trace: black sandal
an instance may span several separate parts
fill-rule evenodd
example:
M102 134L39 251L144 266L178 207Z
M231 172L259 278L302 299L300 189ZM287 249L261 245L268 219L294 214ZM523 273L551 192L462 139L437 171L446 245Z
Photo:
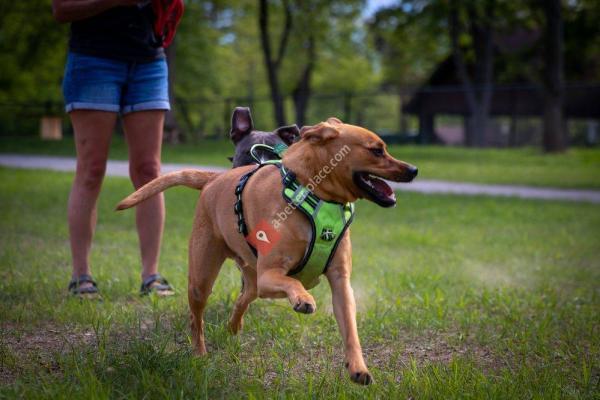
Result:
M92 298L98 296L98 290L97 285L90 275L83 274L78 277L71 280L68 286L68 292L75 296ZM82 288L79 286L84 283L91 283L91 286L87 286Z
M174 290L167 280L159 274L151 275L143 281L140 290L140 295L147 295L154 292L159 296L169 296L174 295Z

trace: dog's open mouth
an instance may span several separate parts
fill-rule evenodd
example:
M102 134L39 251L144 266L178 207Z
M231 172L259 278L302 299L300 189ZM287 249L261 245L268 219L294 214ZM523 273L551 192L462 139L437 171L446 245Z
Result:
M367 194L369 199L373 201L377 204L383 207L390 207L396 205L396 199L394 191L392 189L384 180L377 176L366 172L354 172L353 179L355 184Z

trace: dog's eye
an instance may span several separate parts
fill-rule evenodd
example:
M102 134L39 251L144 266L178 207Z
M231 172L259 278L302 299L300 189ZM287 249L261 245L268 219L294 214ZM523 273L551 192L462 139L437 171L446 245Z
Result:
M384 152L382 148L373 148L369 149L371 153L377 157L382 157L384 156Z

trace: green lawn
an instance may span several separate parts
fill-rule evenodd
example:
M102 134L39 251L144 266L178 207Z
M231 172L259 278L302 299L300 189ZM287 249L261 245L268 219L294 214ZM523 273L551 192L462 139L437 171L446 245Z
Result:
M569 150L566 154L554 155L545 155L536 148L502 149L473 149L433 146L403 146L395 145L389 147L392 155L418 166L420 179L436 179L467 182L543 186L566 188L587 188L600 189L600 148L576 148ZM198 144L176 145L165 145L163 152L163 161L168 162L231 166L226 157L233 154L233 145L227 141L206 140ZM59 142L43 142L36 138L0 138L0 152L75 156L72 139L68 138ZM110 157L116 159L127 159L127 151L123 138L115 137L112 144Z
M93 271L103 294L104 302L82 302L68 297L65 291L70 272L65 207L72 174L0 169L0 398L283 398L500 398L598 398L600 394L600 207L596 205L479 197L435 196L401 193L396 209L382 209L366 201L358 202L356 221L352 227L354 264L353 284L357 298L359 331L368 364L377 384L364 388L350 383L342 364L341 341L330 307L331 298L326 282L313 289L318 308L314 315L297 315L286 301L258 300L251 305L242 334L234 338L225 331L226 320L239 289L239 273L230 262L223 268L209 303L206 320L210 356L196 359L190 353L186 292L187 244L197 192L182 187L167 191L167 223L161 258L162 272L178 288L178 296L169 299L139 298L139 259L132 211L113 213L114 205L131 190L127 179L107 178L100 199L98 228L92 257Z

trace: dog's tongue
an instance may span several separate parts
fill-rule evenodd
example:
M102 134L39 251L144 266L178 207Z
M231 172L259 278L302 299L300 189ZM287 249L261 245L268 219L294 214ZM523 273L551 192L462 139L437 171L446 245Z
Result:
M386 195L386 196L390 196L393 192L393 191L389 185L384 181L380 179L376 178L371 178L370 180L376 190Z

